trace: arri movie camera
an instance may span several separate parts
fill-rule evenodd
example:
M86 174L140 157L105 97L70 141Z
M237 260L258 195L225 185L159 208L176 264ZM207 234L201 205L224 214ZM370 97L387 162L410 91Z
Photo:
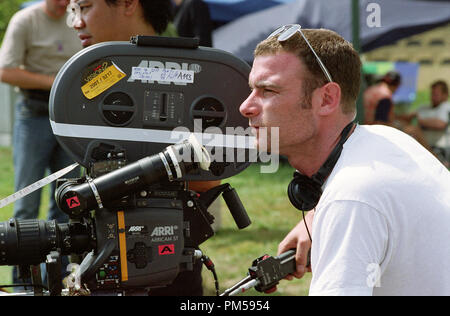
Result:
M239 114L239 106L249 93L248 83L249 65L230 54L216 49L199 47L195 39L135 36L130 42L112 42L98 44L83 50L71 58L60 71L51 92L50 103L50 121L55 135L61 145L84 170L84 176L76 179L58 179L56 197L59 208L70 216L70 223L57 223L53 221L12 219L0 224L0 265L34 266L46 261L49 295L61 295L60 256L76 254L82 259L77 275L81 284L92 294L100 293L128 295L171 284L180 271L191 270L195 261L205 258L198 246L212 236L214 218L207 209L215 199L222 195L239 229L247 227L251 222L236 192L227 182L204 192L195 192L189 188L191 181L216 181L236 175L249 166L252 138L244 129L249 123Z

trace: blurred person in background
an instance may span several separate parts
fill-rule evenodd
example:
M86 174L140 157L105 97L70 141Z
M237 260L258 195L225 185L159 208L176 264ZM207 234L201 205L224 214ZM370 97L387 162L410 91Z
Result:
M15 107L15 117L13 135L14 190L18 191L44 177L46 171L53 173L73 163L73 161L56 141L49 122L49 102L50 90L56 75L65 62L82 48L75 31L66 25L66 10L69 0L45 0L17 12L10 20L7 29L0 51L0 80L20 89L20 98ZM38 218L41 195L41 190L37 190L15 202L14 209L14 217L18 219L33 219ZM55 182L52 182L50 190L48 219L60 222L68 222L68 216L59 210L54 199ZM79 177L78 168L65 176L70 177ZM13 283L18 282L15 268L13 274Z
M423 131L426 139L430 146L436 146L438 142L444 134L449 123L450 109L448 84L443 80L439 80L432 83L431 88L431 104L428 106L419 108L416 114L418 124Z
M401 76L398 72L390 71L383 76L376 84L370 86L365 90L363 95L364 115L364 124L378 124L391 125L394 120L394 103L392 97L395 92L401 84Z
M430 87L430 98L431 104L424 106L420 106L417 111L400 116L405 125L410 127L409 131L413 130L414 135L420 135L423 145L432 152L439 155L441 150L450 150L450 143L447 143L445 136L449 122L450 112L450 103L448 100L449 95L447 83L443 80L437 80L432 83ZM411 123L413 119L417 119L417 126L412 127ZM447 159L444 157L440 157L440 159Z
M400 86L402 81L401 74L396 71L389 71L378 80L375 84L368 87L363 94L364 118L364 123L369 125L378 124L390 126L398 129L406 133L416 139L424 147L429 150L431 149L427 142L421 129L414 125L410 124L410 120L403 115L397 115L394 110L395 105L393 100L393 96Z

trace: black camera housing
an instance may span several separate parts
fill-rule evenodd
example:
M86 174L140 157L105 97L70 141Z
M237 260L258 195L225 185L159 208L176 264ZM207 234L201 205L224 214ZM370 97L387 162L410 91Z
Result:
M127 294L171 284L180 271L191 270L194 262L200 258L198 246L214 234L211 225L215 219L208 211L208 207L221 193L240 230L251 223L236 192L227 184L222 184L205 192L195 192L189 189L190 181L206 181L221 180L238 174L249 166L253 142L247 121L239 112L239 107L249 94L248 78L250 65L226 52L211 48L199 47L197 39L136 36L129 42L110 42L94 45L77 53L62 67L55 80L50 96L50 122L57 140L70 156L85 169L85 176L75 179L58 179L56 199L59 206L71 219L69 223L58 224L53 221L31 220L16 220L0 223L0 264L34 265L47 260L50 295L61 294L59 265L61 255L76 254L83 258L78 275L80 283L87 286L91 293ZM176 144L184 143L193 132L212 160L208 169L197 161L189 161L189 154Z
M62 68L56 77L50 98L50 119L55 136L74 160L86 168L105 157L104 151L125 152L128 161L133 162L144 157L161 152L167 145L181 142L191 133L198 133L201 142L215 159L209 171L201 170L187 174L182 180L191 181L221 180L236 175L248 167L250 151L254 150L252 137L248 125L248 120L239 113L239 106L250 94L248 83L250 66L240 59L224 51L205 47L198 47L196 39L136 36L129 42L109 42L97 44L87 48L72 57ZM155 77L162 80L145 80Z
M248 226L250 221L235 191L227 183L200 194L189 190L189 182L220 180L236 175L249 166L250 151L254 150L247 120L239 112L239 105L249 96L248 77L251 68L243 61L223 51L198 46L195 39L136 36L131 42L112 42L98 44L83 50L68 61L58 74L50 96L50 119L55 136L72 158L86 169L86 177L60 182L57 194L59 206L74 220L94 231L89 243L95 245L81 264L81 283L86 284L91 291L107 291L122 292L165 286L171 283L180 271L189 270L198 258L198 246L214 234L211 225L215 219L206 209L222 193L240 229ZM115 191L105 200L101 190L96 193L95 183L107 183L123 170L144 158L161 153L168 145L183 142L191 132L195 134L213 159L208 170L194 166L185 173L170 165L174 179L164 176L157 182L146 183L125 194L123 190L129 183L138 182L135 176L125 177ZM94 207L79 208L67 204L73 191L83 185L85 190L92 190L97 202Z

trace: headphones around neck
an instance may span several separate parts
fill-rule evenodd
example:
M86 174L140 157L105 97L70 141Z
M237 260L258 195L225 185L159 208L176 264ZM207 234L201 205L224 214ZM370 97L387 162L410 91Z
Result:
M302 211L309 211L316 207L322 194L322 186L327 178L331 173L341 154L343 147L343 145L347 139L350 132L355 123L351 122L345 127L341 133L341 138L325 162L318 171L311 178L301 174L297 171L294 172L294 177L288 187L288 197L293 206Z

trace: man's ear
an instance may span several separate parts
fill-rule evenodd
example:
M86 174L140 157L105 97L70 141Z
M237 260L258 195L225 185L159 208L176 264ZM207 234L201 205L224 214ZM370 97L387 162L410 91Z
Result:
M136 11L139 4L139 0L124 0L125 11L124 11L127 16L129 16L133 15Z
M337 83L333 82L329 82L320 88L315 90L313 94L313 99L316 98L315 100L318 106L317 109L317 114L326 116L333 113L340 108L341 94L341 88Z

